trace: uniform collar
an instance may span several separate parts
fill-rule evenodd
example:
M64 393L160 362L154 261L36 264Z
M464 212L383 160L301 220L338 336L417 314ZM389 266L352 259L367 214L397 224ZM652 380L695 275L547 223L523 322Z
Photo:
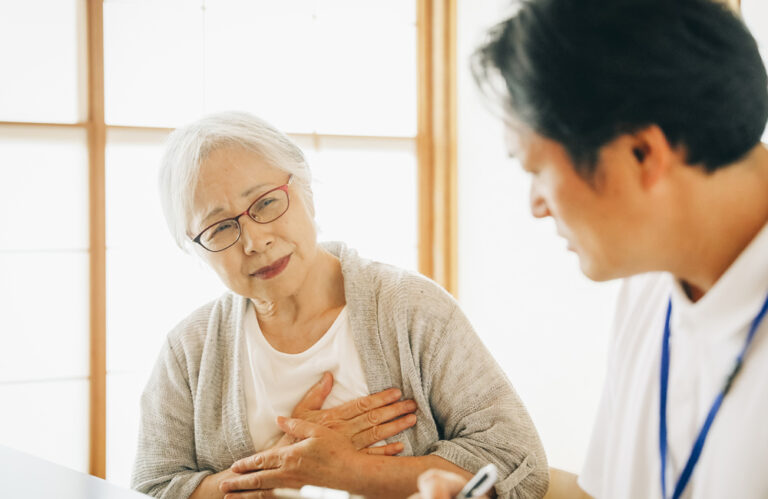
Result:
M766 224L714 285L700 300L694 303L688 298L679 281L669 274L672 285L671 297L673 306L672 330L692 334L698 337L706 337L714 340L730 338L740 334L746 325L752 321L758 312L768 293L768 224Z

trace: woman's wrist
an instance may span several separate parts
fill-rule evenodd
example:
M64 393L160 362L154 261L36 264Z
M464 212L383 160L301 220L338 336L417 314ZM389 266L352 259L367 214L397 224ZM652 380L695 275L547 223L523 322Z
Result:
M387 471L393 457L370 455L362 452L358 452L343 464L342 468L348 470L342 476L344 482L335 487L349 492L362 495L366 497L376 497L375 491L379 489L381 478L388 474Z
M193 493L189 497L189 499L219 499L224 497L224 494L219 490L219 486L222 481L237 475L229 469L227 469L220 472L206 476L200 483Z

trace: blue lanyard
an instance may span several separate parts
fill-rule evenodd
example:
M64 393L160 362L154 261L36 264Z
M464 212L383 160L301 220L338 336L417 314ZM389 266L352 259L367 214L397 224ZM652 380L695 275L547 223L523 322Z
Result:
M700 456L710 428L725 396L729 391L736 376L742 367L744 356L751 343L757 329L768 310L768 296L765 301L760 311L753 321L744 344L722 389L715 399L711 407L704 423L694 444L687 462L675 487L672 498L678 499L687 485ZM661 365L660 396L660 414L659 437L661 464L661 480L662 498L667 499L666 474L667 440L667 399L669 367L669 351L670 321L672 306L671 298L668 303L662 348Z

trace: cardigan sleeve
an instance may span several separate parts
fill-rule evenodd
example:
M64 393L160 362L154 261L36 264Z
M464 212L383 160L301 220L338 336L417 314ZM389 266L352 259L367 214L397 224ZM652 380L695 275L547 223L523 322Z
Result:
M499 498L519 498L542 497L548 489L549 471L544 450L535 427L526 409L502 370L476 334L465 315L454 302L453 310L442 331L435 336L424 363L424 376L427 385L433 417L440 428L441 439L434 443L429 451L473 473L489 462L495 464L499 470L500 476L495 488Z
M186 498L193 493L199 484L213 470L199 470L196 461L193 400L188 375L183 357L179 360L168 339L162 348L159 357L141 398L141 411L138 446L131 483L133 489L155 497Z

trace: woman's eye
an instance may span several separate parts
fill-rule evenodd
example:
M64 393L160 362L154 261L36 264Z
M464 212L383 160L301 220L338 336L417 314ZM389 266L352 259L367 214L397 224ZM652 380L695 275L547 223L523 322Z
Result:
M256 208L258 210L265 208L271 204L277 199L274 198L267 198L259 202Z
M234 227L234 223L230 221L218 224L214 229L214 234L216 234L230 229Z

